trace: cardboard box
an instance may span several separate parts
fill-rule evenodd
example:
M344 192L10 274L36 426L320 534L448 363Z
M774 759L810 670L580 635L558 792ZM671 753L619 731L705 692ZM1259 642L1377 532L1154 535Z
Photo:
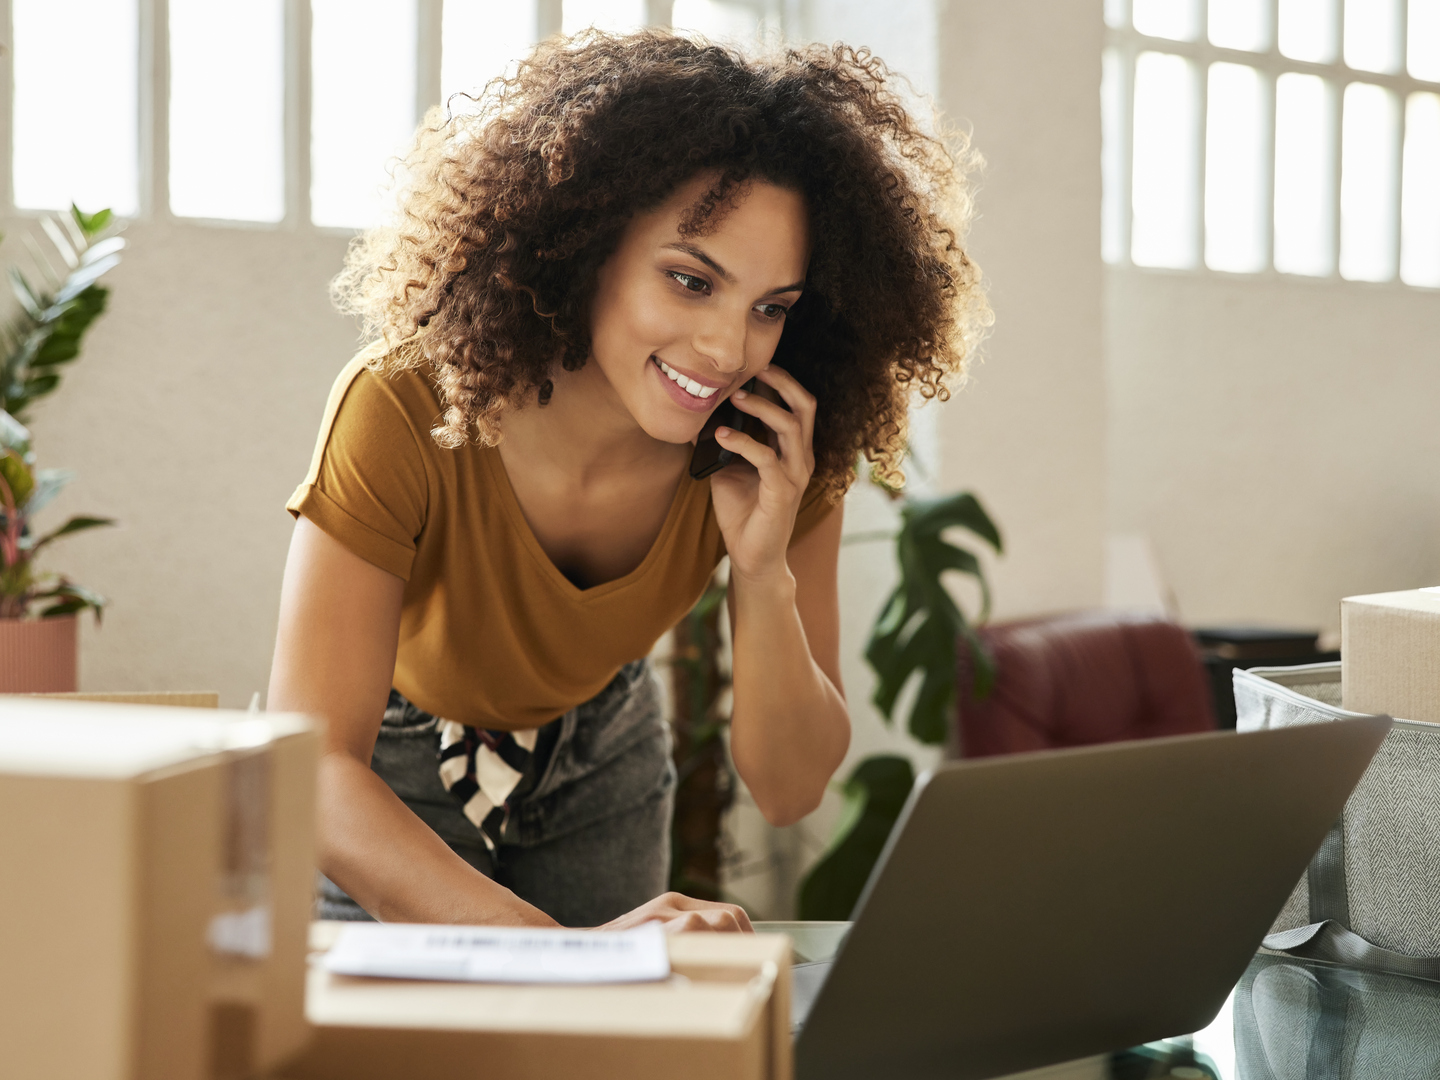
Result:
M318 737L301 717L0 697L0 987L0 1072L7 1076L86 1080L195 1080L250 1075L297 1052L310 1037L302 1015L305 950L313 886L314 792Z
M1345 598L1341 604L1343 708L1358 712L1383 713L1407 720L1440 723L1440 589L1422 589Z
M276 1080L444 1080L482 1076L489 1080L537 1080L563 1077L614 1080L791 1080L790 940L781 935L685 934L668 938L673 977L662 983L597 986L529 986L366 979L334 976L312 963L305 1007L316 1037L304 1054L275 1073ZM311 940L320 951L329 947L341 924L317 923Z

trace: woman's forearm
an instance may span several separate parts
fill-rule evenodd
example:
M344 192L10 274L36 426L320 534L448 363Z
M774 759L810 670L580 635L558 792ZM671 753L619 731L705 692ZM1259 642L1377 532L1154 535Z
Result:
M333 752L323 755L319 771L318 863L321 870L372 916L388 922L555 926L554 920L464 862L396 796L380 777L348 753Z
M795 600L795 581L788 571L778 580L751 582L732 576L731 589L734 593L732 754L735 765L768 822L779 825L794 823L817 807L826 785L848 749L850 729L844 697L814 659Z

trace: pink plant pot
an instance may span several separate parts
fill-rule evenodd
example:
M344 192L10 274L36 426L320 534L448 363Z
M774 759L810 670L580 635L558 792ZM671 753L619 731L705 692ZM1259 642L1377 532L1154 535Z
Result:
M0 619L0 693L74 692L77 688L78 620L74 615L47 619Z

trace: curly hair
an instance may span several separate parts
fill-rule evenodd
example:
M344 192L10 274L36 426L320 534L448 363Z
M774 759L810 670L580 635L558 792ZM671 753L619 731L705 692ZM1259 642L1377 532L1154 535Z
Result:
M812 248L804 294L790 312L774 358L818 399L814 475L835 499L847 489L863 452L880 482L900 485L910 398L947 398L992 319L976 267L961 247L972 204L966 175L979 161L962 135L946 142L925 132L903 107L884 64L864 49L810 47L752 61L721 47L655 30L619 36L594 31L541 43L510 78L494 80L474 99L474 111L431 110L399 172L402 179L393 222L356 238L332 290L340 309L360 316L376 370L426 369L435 381L445 410L431 434L444 446L499 442L505 410L548 399L554 363L576 371L590 355L589 308L598 272L635 214L657 206L697 173L716 177L708 190L682 219L682 233L703 236L748 184L758 180L797 190L807 204Z

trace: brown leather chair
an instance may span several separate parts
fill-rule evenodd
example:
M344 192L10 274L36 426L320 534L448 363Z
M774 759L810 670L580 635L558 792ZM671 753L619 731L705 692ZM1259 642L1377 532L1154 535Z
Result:
M1201 655L1188 630L1160 618L1100 612L1089 612L987 626L980 631L996 661L996 679L991 693L981 702L972 698L973 676L968 647L961 644L957 685L958 723L951 756L976 757L1213 730L1215 721Z

